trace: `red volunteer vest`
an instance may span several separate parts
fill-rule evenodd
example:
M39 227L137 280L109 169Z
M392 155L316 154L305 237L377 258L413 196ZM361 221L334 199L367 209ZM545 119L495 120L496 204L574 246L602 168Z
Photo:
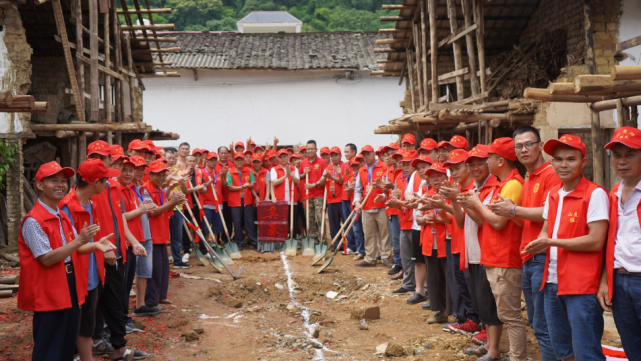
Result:
M130 212L136 210L142 202L137 196L135 192L130 188L130 185L124 186L120 183L119 185L126 212ZM127 221L128 228L134 237L140 242L144 242L144 236L142 228L142 221L141 217L137 217Z
M413 224L412 209L401 207L398 210L400 225L400 230L411 230L412 224ZM405 176L404 174L400 174L395 181L396 187L401 193L399 200L403 201L405 192L406 192L410 176Z
M328 178L327 177L325 186L327 190L327 204L339 203L343 202L342 201L343 189L342 184L338 184L334 181ZM342 164L337 167L333 164L330 164L326 169L326 171L333 176L338 177L343 174L341 170ZM338 168L338 172L335 168ZM334 192L332 195L332 190Z
M465 240L465 235L464 228L459 228L453 215L452 217L451 232L451 248L452 254L464 254ZM473 179L468 183L469 184L460 191L463 193L474 189L475 187Z
M557 247L557 265L558 295L596 294L598 290L603 263L604 250L590 252L572 251ZM599 186L582 177L578 184L572 192L564 197L560 224L557 235L557 239L568 239L583 236L589 234L586 216L592 194ZM555 224L559 199L558 192L562 185L554 188L550 191L548 211L548 237L552 237ZM547 280L550 252L547 253L542 284L543 289Z
M483 239L481 245L481 264L494 267L515 268L522 268L522 260L520 254L520 247L522 231L522 227L519 226L510 219L501 231L495 229L484 220L482 235ZM494 187L494 191L491 202L495 201L499 199L498 195L504 186L511 180L515 179L522 183L524 181L516 169L513 169L508 176Z
M229 169L229 173L232 178L232 186L240 187L240 186L250 182L250 170L246 168L242 168L242 173L238 173L237 169L235 167ZM247 189L243 189L239 191L228 191L228 203L229 207L241 207L241 192L244 199L247 195ZM251 191L249 191L249 198L246 198L251 200ZM242 185L241 182L241 175L242 177Z
M213 176L214 181L210 187L207 190L205 194L201 194L202 205L209 205L216 206L216 212L218 212L218 203L212 191L212 187L213 188L219 201L222 203L222 183L220 179L220 173L214 169L213 171L208 169L209 168L204 168L201 174L203 178L203 183L209 182Z
M259 173L257 173L252 169L255 181L254 190L257 195L258 195L260 201L261 200L265 200L266 192L266 176L268 172L265 168L261 168ZM251 190L250 193L251 195Z
M352 170L348 159L348 161L343 162L340 167L341 169L341 173L343 176L343 184L345 184L351 179L353 179L354 173ZM341 187L342 200L349 201L351 200L353 195L351 194L348 195L345 191L344 187Z
M33 256L22 235L22 226L26 217L33 217L38 223L49 238L51 249L54 250L63 246L58 218L47 211L41 204L37 201L32 210L23 218L19 234L19 255L21 263L21 270L17 306L21 309L27 311L54 311L72 307L63 259L48 268ZM73 252L71 256L74 267L74 273L76 284L76 292L79 305L83 305L87 294L88 272L86 267L87 259L83 262L77 252ZM74 241L72 226L68 217L64 212L60 212L63 230L68 242Z
M383 190L379 188L374 188L368 200L363 206L363 210L377 209L386 208L384 201L379 202L375 204L374 200L378 195L383 193ZM384 177L387 171L387 167L382 161L377 161L377 163L373 166L371 183L374 183L378 179L380 179ZM363 187L363 200L367 193L367 189L370 184L368 170L366 166L359 169L359 178Z
M289 177L279 184L274 187L274 193L277 201L285 201L285 183L287 182L290 186L290 191L291 193L292 182L291 177ZM285 169L283 169L282 165L279 164L272 169L275 169L277 174L277 179L273 179L272 182L273 182L285 176ZM295 202L298 198L299 189L298 191L298 185L293 184L294 191L294 195L293 199ZM295 173L295 167L290 165L290 172Z
M97 211L94 217L94 224L100 225L100 230L94 238L98 240L114 232L114 236L110 240L115 245L116 239L113 224L113 219L111 209L112 207L115 216L120 237L120 247L122 255L122 261L126 263L126 254L127 246L124 228L123 217L121 209L121 194L119 184L115 179L109 179L105 188L102 192L91 197L93 204L93 209ZM103 255L96 254L98 260ZM110 187L108 193L107 187ZM111 207L108 203L111 202Z
M432 254L434 242L434 234L436 234L437 252L438 257L441 258L446 257L446 224L436 223L434 224L430 224L421 227L420 242L422 249L422 254L426 256L431 256ZM435 190L431 185L426 192L427 196L431 196L435 195ZM423 185L424 195L426 185ZM429 210L425 212L434 212L434 210Z
M222 199L219 199L220 202L227 202L228 200L228 188L226 187L222 187ZM219 161L215 169L219 174L222 174L223 164ZM228 170L234 168L235 168L235 166L233 162L228 161L226 167L227 165ZM226 183L226 179L224 176L222 180L222 181Z
M160 244L160 245L169 243L169 215L174 212L172 207L161 214L154 216L149 215L149 222L152 238L152 244ZM150 181L142 185L141 192L143 188L148 192L154 203L158 206L162 206L168 201L163 190L160 188L156 189Z
M395 183L396 179L402 175L403 171L395 166L391 167L388 167L386 177L388 182ZM389 206L386 210L386 214L388 217L392 215L400 215L401 213L399 209L395 208L389 208ZM389 191L385 193L389 196Z

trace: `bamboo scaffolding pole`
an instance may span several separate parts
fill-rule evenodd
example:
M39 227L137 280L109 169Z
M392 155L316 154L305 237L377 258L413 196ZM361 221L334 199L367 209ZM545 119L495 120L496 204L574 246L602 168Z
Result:
M473 34L469 33L465 35L469 66L470 76L470 81L472 96L478 95L480 91L479 85L479 81L477 75L477 69L474 44L472 35ZM469 2L473 0L461 0L461 5L464 16L465 27L468 28L473 25L472 20L473 16L471 7Z
M432 95L432 101L436 102L439 97L438 80L438 49L437 26L437 11L436 0L428 0L429 8L430 40L431 62Z

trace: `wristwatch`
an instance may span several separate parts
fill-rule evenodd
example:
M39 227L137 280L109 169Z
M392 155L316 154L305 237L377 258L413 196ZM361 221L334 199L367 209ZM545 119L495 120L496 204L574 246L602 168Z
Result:
M515 212L516 206L515 204L509 212L510 217L515 217Z

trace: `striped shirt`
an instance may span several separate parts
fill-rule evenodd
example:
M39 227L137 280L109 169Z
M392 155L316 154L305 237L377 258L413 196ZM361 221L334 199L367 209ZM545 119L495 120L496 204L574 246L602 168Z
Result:
M52 250L49 239L38 222L32 217L27 217L23 224L22 231L22 235L26 244L29 248L36 259L41 256L46 254ZM63 246L68 243L63 230L59 208L53 209L39 200L37 201L50 213L58 217L61 236ZM67 263L71 262L71 257L69 256L65 258L64 262ZM77 236L76 230L72 227L75 236Z

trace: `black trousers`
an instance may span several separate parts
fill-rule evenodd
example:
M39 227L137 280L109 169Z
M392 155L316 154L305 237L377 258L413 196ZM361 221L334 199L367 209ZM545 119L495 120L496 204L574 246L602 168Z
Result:
M425 256L425 258L427 269L427 283L430 302L430 309L433 311L447 310L449 311L451 307L447 301L447 294L448 292L447 287L446 274L447 260L445 257L439 258L437 254L437 250L433 250L431 256Z
M229 207L228 202L223 202L223 209L222 213L224 217L225 222L224 222L228 232L229 236L230 237L231 237L233 229L233 224L231 207ZM223 239L224 242L230 241L227 239Z
M115 265L110 265L105 263L105 283L98 302L98 306L110 331L110 341L115 350L126 346L127 341L125 339L126 331L125 326L125 322L123 318L123 295L125 287L125 267L121 259L118 259Z
M66 273L70 294L72 307L66 309L51 311L34 312L33 319L33 331L34 345L32 357L32 361L68 361L73 359L78 333L80 323L81 309L78 303L74 273Z
M327 204L331 238L334 240L341 226L340 223L341 221L345 222L342 210L342 201L337 203L329 203ZM341 241L337 240L336 244Z
M258 232L256 223L257 217L257 207L253 203L248 205L244 205L243 214L245 230L248 239L249 245L256 247L257 245L258 237L257 232Z
M231 211L231 216L234 226L234 240L238 247L241 251L244 243L244 239L245 239L243 230L244 226L244 207L245 209L244 203L244 199L241 199L241 205L238 207L230 207Z
M167 298L169 278L169 262L168 257L167 244L154 244L153 247L152 277L148 280L145 297L145 304L149 306L154 306L158 305L159 301Z
M136 264L137 260L131 248L128 248L126 255L127 262L125 264L125 289L124 287L122 302L123 300L123 319L125 322L125 324L132 322L132 318L128 315L129 309L130 293L132 289L135 275L136 268Z
M299 221L303 228L307 227L306 226L306 211L305 207L304 202L299 202L297 203L299 204L295 205L294 216L294 233L297 237L303 234L300 230L299 225Z

